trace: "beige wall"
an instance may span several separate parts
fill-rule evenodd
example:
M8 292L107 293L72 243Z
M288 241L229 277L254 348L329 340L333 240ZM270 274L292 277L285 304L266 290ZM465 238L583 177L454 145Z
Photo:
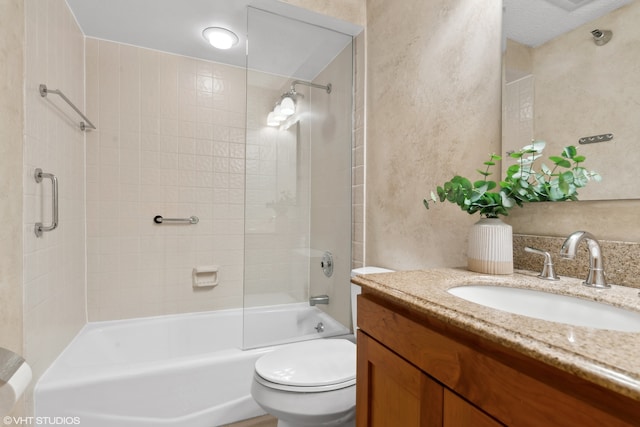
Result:
M366 24L366 0L331 0L327 1L309 0L282 0L282 1L293 5L311 10L315 12L327 15L363 26Z
M500 5L493 2L395 2L388 0L369 0L367 12L368 104L367 125L367 263L396 268L423 268L436 265L466 265L466 239L469 224L478 219L459 211L456 206L438 205L425 213L420 202L431 187L456 173L472 173L487 153L499 150L500 104ZM515 233L555 236L565 236L578 229L589 230L601 239L640 242L637 214L640 204L638 200L607 201L530 204L521 209L516 207L506 219L514 228Z
M587 157L585 167L596 170L604 177L601 183L590 185L579 191L581 199L598 200L615 199L623 196L627 198L640 198L640 190L632 177L640 159L637 147L637 140L640 133L640 121L637 117L639 112L640 86L638 82L638 64L640 60L640 2L636 1L605 16L575 29L533 50L533 74L535 79L534 128L535 138L547 141L547 154L558 155L566 145L578 145L578 138L610 133L614 135L613 141L579 146L579 152ZM613 38L607 45L596 46L589 32L595 28L613 30Z
M97 121L98 131L90 133L87 143L87 237L89 318L93 321L238 307L242 305L243 241L245 89L245 69L94 39L86 39L88 114ZM219 265L219 285L214 288L193 289L192 284L192 268L211 265ZM155 215L171 218L198 216L200 221L197 225L153 224Z
M587 157L587 165L603 174L603 183L590 185L580 192L581 196L595 198L608 197L603 192L605 181L614 182L616 187L626 186L625 194L637 194L635 180L619 179L624 170L631 172L637 169L637 164L623 166L619 157L629 150L638 151L624 146L635 146L639 130L637 118L623 113L628 109L609 102L576 102L573 93L581 87L588 87L581 100L593 96L615 97L620 100L637 93L637 73L627 73L623 76L616 75L616 71L632 69L639 59L637 46L640 33L637 23L640 12L640 2L634 2L603 18L573 31L534 50L536 99L535 137L560 144L566 141L575 144L579 137L611 132L615 135L612 142L578 147ZM588 230L600 239L634 242L640 241L640 230L637 213L640 206L640 200L616 200L612 201L590 201L530 204L521 209L514 209L508 220L514 227L514 232L537 235L565 236L579 229ZM595 46L588 31L596 27L614 30L614 38L606 46ZM603 159L612 167L598 167L597 162ZM597 79L605 84L591 84L592 79ZM554 82L558 76L564 76L563 80ZM593 66L595 60L599 66Z
M0 346L20 354L24 352L23 343L22 246L22 197L23 105L23 58L24 36L24 17L23 2L18 0L1 0L0 5L0 215L2 219L0 230ZM23 407L21 402L12 414L17 416L23 413Z
M366 259L368 264L399 269L407 269L466 264L466 239L469 225L478 219L460 211L456 205L439 205L426 212L421 200L436 186L457 173L472 174L491 152L499 151L500 135L501 3L489 0L442 0L426 2L419 0L396 1L388 0L368 0L367 5L367 156Z
M84 111L84 38L64 0L26 0L25 5L25 119L23 173L24 201L23 231L24 273L23 281L25 357L34 370L33 384L86 322L85 271L85 239L84 160L85 134L79 128L77 115L57 96L40 97L38 86L43 83L52 89L59 89ZM33 231L35 221L42 221L46 224L51 221L50 202L50 180L37 184L33 177L35 167L54 174L59 180L59 227L37 239Z

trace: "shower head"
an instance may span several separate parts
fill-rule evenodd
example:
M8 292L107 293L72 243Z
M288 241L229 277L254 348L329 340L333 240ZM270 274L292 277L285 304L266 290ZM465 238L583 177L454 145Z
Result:
M612 31L608 30L602 30L596 29L592 31L591 30L592 37L593 35L594 42L596 45L601 46L607 43L611 40L612 36Z
M295 113L296 109L297 97L304 98L304 96L296 91L295 86L299 84L311 87L325 90L327 94L330 94L332 90L332 84L323 85L299 80L295 80L291 83L291 87L289 91L281 95L280 99L276 104L273 111L269 112L267 118L267 126L279 126L282 122L286 120Z

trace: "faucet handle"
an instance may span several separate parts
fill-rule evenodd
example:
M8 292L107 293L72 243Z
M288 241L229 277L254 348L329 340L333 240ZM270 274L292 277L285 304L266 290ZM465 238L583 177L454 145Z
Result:
M544 263L542 271L538 276L539 277L546 280L559 280L559 277L555 273L552 258L550 253L545 251L530 247L524 247L524 251L544 256Z

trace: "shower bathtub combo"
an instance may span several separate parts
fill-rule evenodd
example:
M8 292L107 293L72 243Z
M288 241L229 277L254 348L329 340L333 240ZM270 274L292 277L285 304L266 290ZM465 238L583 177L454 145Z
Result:
M81 425L96 427L158 427L209 427L222 425L258 416L265 413L253 400L250 393L255 361L263 355L283 346L291 336L301 335L303 340L350 334L348 329L322 311L305 303L244 309L245 322L251 322L251 316L259 316L262 334L268 332L271 336L245 337L248 342L270 342L274 345L242 351L243 309L234 309L137 319L88 323L43 376L35 389L35 417L77 417ZM324 328L316 328L320 322Z

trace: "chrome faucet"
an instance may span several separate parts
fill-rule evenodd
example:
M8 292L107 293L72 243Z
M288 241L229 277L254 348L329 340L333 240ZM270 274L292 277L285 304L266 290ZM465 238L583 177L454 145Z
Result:
M310 297L309 302L310 306L314 306L318 304L329 304L329 296L327 295L321 295L317 296L314 296Z
M587 241L589 253L589 272L587 277L583 284L587 286L604 289L612 287L606 283L604 267L604 262L601 249L599 244L595 237L590 233L585 231L577 231L568 236L563 244L560 251L560 255L564 258L569 259L574 259L576 255L578 245L583 240Z

